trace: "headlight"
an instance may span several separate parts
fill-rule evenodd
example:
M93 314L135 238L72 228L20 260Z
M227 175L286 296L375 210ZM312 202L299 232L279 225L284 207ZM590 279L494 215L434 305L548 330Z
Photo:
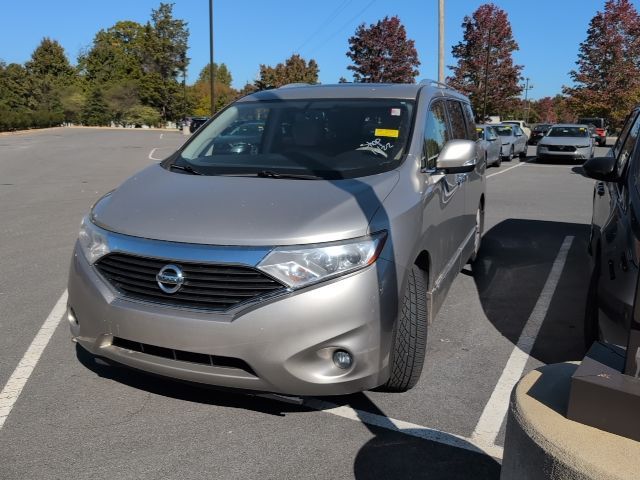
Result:
M102 257L110 252L107 239L104 231L91 222L89 216L85 216L81 223L78 240L82 250L87 260L91 264L93 264Z
M384 244L386 237L386 232L380 232L370 236L344 241L304 246L288 247L279 247L270 252L258 265L259 269L277 279L293 289L297 289L338 276L361 269L375 262Z

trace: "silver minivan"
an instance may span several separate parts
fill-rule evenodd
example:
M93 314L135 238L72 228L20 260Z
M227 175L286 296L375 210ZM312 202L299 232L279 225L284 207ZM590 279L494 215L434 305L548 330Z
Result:
M427 331L458 271L478 254L483 226L485 198L485 162L477 160L475 123L468 99L439 83L425 81L414 85L351 84L311 86L298 84L248 95L227 107L202 127L182 148L161 162L145 168L99 200L83 220L71 264L67 316L74 340L90 353L111 362L168 377L218 386L295 395L327 395L346 394L381 386L389 391L406 391L418 382L424 361Z

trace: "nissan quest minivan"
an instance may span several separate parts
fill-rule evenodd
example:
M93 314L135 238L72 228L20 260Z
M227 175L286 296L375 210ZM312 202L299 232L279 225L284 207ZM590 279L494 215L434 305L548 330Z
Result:
M91 354L111 362L167 377L218 386L293 395L338 395L379 387L396 392L408 390L418 382L424 361L427 331L459 270L479 253L484 217L486 164L477 160L475 122L467 98L435 81L409 85L391 84L291 85L245 96L214 116L180 149L160 163L149 166L100 199L83 220L71 264L67 316L74 340Z

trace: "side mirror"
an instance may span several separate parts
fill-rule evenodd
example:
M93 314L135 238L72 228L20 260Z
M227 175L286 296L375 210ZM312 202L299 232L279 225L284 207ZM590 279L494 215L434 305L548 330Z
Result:
M441 170L445 173L465 173L470 172L475 168L477 160L476 147L476 143L470 140L451 140L445 144L436 161L436 169Z
M595 157L587 160L583 165L585 176L597 180L609 182L616 182L619 180L616 169L616 157Z

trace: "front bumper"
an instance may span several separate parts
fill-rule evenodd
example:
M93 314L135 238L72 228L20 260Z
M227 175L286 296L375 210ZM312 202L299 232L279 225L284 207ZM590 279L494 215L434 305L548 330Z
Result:
M583 149L581 148L574 151L569 152L557 151L552 151L538 147L536 154L537 158L555 158L559 159L582 160L588 160L591 156L591 149Z
M231 313L197 311L131 300L119 295L88 262L77 246L72 259L68 288L71 332L78 343L92 354L141 370L182 380L226 387L298 395L337 395L366 390L380 385L388 379L392 329L398 310L394 265L382 259L361 271L294 292L290 292ZM251 369L197 363L155 355L158 348L235 359L246 363ZM341 370L333 363L332 356L336 349L345 349L353 355L354 363L349 370ZM114 339L137 342L155 347L147 353L127 348Z

